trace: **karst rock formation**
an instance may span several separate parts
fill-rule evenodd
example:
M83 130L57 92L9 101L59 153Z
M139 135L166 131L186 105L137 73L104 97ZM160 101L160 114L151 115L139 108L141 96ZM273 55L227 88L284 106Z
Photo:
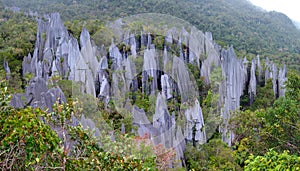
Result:
M222 48L213 41L211 33L203 33L192 26L190 30L171 28L163 35L164 41L163 48L159 49L155 47L154 39L156 34L144 32L120 32L121 42L112 41L111 45L107 48L108 52L103 53L103 47L96 46L92 40L88 31L83 27L79 41L70 34L64 26L59 14L54 13L37 19L38 25L34 52L24 57L22 66L23 76L27 74L33 75L24 94L14 94L10 104L18 109L27 106L47 108L51 111L55 101L66 102L66 97L58 85L49 88L57 79L64 80L70 80L74 85L78 83L80 93L87 94L95 98L99 98L106 104L111 100L116 101L118 109L126 109L132 116L133 124L138 127L136 134L142 136L146 133L150 135L154 144L162 144L168 148L175 147L177 154L177 158L182 160L186 142L193 141L200 144L206 143L208 138L201 103L198 98L199 94L195 80L188 68L188 63L197 67L204 83L214 85L215 93L219 94L217 106L218 115L222 118L223 124L217 127L221 133L223 141L230 145L235 135L229 129L229 122L232 112L240 110L240 97L247 92L251 102L255 101L257 86L272 78L274 97L284 96L285 90L283 86L286 79L286 67L279 68L267 58L263 68L259 56L249 61L245 58L238 58L235 53L233 47ZM155 109L150 118L149 113L129 101L125 93L139 91L155 99L153 103ZM100 136L99 130L90 118L73 118L86 128L96 129L95 136ZM180 106L173 111L168 110L168 102L175 100ZM171 45L177 46L180 52L176 53L171 51ZM8 63L5 68L9 71ZM108 70L112 71L111 75Z

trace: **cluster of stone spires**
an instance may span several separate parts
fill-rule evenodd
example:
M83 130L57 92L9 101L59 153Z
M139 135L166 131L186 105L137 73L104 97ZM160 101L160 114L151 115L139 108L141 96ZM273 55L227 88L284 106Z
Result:
M265 65L265 80L262 80L263 72L259 56L250 62L246 59L237 59L233 47L222 49L213 42L211 33L204 33L192 27L189 34L184 28L179 32L174 28L168 30L164 36L165 46L161 56L152 41L153 35L141 33L138 40L135 34L123 33L123 42L130 50L119 49L113 41L107 53L103 47L97 47L91 40L88 31L83 28L80 37L80 43L70 34L64 26L58 13L54 13L41 19L37 19L38 27L34 52L25 57L22 64L23 76L29 73L34 76L30 81L24 94L14 94L10 105L19 108L29 105L35 107L42 107L51 109L57 99L66 103L65 93L57 86L48 90L47 85L52 77L58 76L62 79L71 80L75 82L81 82L81 92L100 98L105 102L115 100L120 108L125 108L132 114L133 124L138 126L137 134L142 136L148 132L155 144L163 143L167 148L173 147L177 150L177 159L182 159L186 141L195 141L201 144L205 143L208 139L200 103L197 99L198 93L192 77L188 70L186 63L196 64L207 85L213 81L211 77L212 73L221 67L220 80L217 80L215 93L219 94L219 101L216 106L218 114L223 118L223 125L219 127L223 141L230 145L234 137L233 133L229 131L230 112L240 109L240 99L247 87L251 103L255 100L257 84L271 78L273 83L274 96L283 96L285 92L283 86L286 79L286 71L285 67L279 69L267 59ZM149 120L144 110L127 102L124 93L141 88L149 95L156 97L156 106L152 121ZM178 111L184 114L185 123L181 125L176 123L175 112L169 113L167 103L169 99L176 98L175 94L179 94L181 105L187 105L187 107ZM100 136L99 130L90 119L84 117L74 119L73 125L80 123L86 128L96 129L95 136ZM137 51L143 46L147 48L139 53L143 53L143 67L138 69L133 59L140 58ZM179 56L170 54L168 44L177 44L179 48ZM113 70L111 77L107 69ZM142 76L141 81L137 79L138 74ZM22 97L26 97L26 102L21 101ZM108 65L108 60L112 60L112 65ZM7 62L4 67L9 71ZM200 57L205 53L205 58Z

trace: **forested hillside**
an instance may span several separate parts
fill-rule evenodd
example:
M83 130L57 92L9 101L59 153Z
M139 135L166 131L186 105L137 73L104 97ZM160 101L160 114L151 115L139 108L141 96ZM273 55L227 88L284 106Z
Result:
M196 26L199 30L212 32L215 40L222 46L233 45L238 52L239 57L248 54L260 54L263 58L268 56L280 63L286 62L293 69L300 70L296 64L300 62L300 32L289 18L283 14L275 12L266 12L254 6L245 0L217 0L213 1L207 0L189 0L185 1L175 0L166 1L156 0L141 0L118 1L114 0L110 1L89 1L55 0L51 1L43 0L38 1L34 0L30 0L22 2L15 0L1 0L2 4L9 7L14 6L20 7L24 11L36 11L40 13L60 12L64 21L71 21L76 22L84 20L96 19L102 22L111 21L115 19L141 13L157 13L168 14L185 20Z
M252 5L246 0L129 0L125 1L113 0L25 0L0 0L0 169L6 170L201 170L300 170L300 32L289 18L281 13L264 11ZM134 17L130 15L145 14Z

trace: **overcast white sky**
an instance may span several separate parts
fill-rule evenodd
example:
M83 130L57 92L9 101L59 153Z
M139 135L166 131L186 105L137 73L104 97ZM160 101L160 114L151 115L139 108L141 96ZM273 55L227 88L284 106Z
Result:
M272 10L284 13L285 14L290 18L295 21L296 21L300 22L300 0L250 0L254 5L259 6L267 10L268 11L272 11Z

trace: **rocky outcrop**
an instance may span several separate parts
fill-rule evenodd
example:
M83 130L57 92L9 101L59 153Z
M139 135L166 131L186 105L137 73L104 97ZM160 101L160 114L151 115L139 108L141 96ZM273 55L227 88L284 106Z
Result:
M122 55L119 50L117 46L116 46L113 41L111 45L109 48L109 55L113 62L113 66L112 69L116 69L116 68L121 66L123 59Z
M98 66L99 68L99 63L96 56L96 52L94 50L90 39L90 35L86 29L84 27L83 29L80 36L80 40L81 52L82 56L85 60L86 63L91 71L93 75L93 77L94 79L97 72Z
M11 73L10 68L7 61L4 61L3 66L4 64L4 69L6 73L6 80L9 80L10 76Z
M100 137L101 134L99 129L96 127L94 122L92 122L94 121L90 119L85 117L86 116L82 115L80 120L81 126L82 124L83 129L88 129L92 132L94 132L93 135L97 137Z
M189 41L188 46L189 44L189 52L190 50L189 56L189 60L192 61L199 61L201 53L205 53L205 35L200 31L194 27L192 27L191 30Z
M170 99L174 96L172 95L173 91L171 85L171 81L168 75L166 74L165 74L161 76L161 80L162 94L165 97L163 98Z
M186 102L190 100L188 99L192 99L197 96L197 93L195 89L195 84L191 78L187 68L184 62L184 61L177 57L174 57L173 59L172 72L172 77L177 84L179 91L180 97L181 95L181 100L182 102Z
M99 86L99 91L98 98L102 99L104 102L108 103L110 95L110 86L108 80L108 74L102 70L102 71L98 73L100 74L98 76L100 85Z
M221 115L223 119L223 126L220 128L222 133L222 140L228 144L229 145L231 145L231 143L234 137L234 135L229 129L229 121L231 117L231 112L238 110L240 106L240 98L243 93L243 91L245 87L246 79L245 74L244 74L247 69L245 68L241 59L237 59L236 55L235 55L233 47L231 47L227 50L223 49L221 54L222 64L222 72L225 79L221 85L220 86L221 89L220 94L220 103L224 106L221 111Z
M281 96L285 96L286 89L285 88L285 83L287 80L286 74L287 74L286 68L285 64L284 67L280 68L278 76L278 95Z
M143 72L143 76L142 80L143 84L143 91L148 93L148 94L152 93L153 95L157 89L157 73L158 69L155 58L156 58L156 53L155 49L147 49L144 51L144 55Z
M23 100L22 99L22 98L26 99L25 98L23 94L16 93L18 94L13 94L10 102L10 105L14 107L15 108L24 108L25 105Z
M138 87L138 84L136 76L137 74L136 67L134 63L133 63L131 59L127 58L124 63L125 69L125 74L126 88L129 92L130 88L132 90L137 91Z
M192 141L194 140L200 144L202 144L206 143L206 134L204 126L204 121L201 107L198 100L195 100L195 103L189 108L185 111L185 116L187 121L185 131L185 135L187 140Z
M215 46L212 38L212 34L210 33L206 33L205 36L205 53L202 53L200 57L201 63L202 63L201 68L201 77L202 75L205 81L207 85L208 83L209 85L211 77L211 73L213 72L220 67L221 67L221 63L219 51L215 49Z
M61 104L62 103L66 103L67 101L65 96L61 89L59 87L55 87L48 90L49 91L43 92L41 94L41 103L40 107L44 107L48 109L49 112L52 112L53 108L52 110L53 103L54 105L57 101Z
M60 103L64 103L66 102L66 98L64 94L60 88L58 87L54 87L50 89L48 89L46 83L44 79L39 77L35 77L30 80L30 81L28 86L27 86L24 94L16 94L12 95L12 98L10 103L13 107L18 108L23 108L27 106L38 107L42 107L40 108L46 109L50 112L52 112L52 107L57 101Z
M25 92L25 96L27 101L27 104L34 107L38 107L42 106L41 101L41 94L47 92L47 88L46 81L42 78L38 77L34 77L34 78L30 80L29 84L26 88Z
M199 94L197 85L186 64L195 66L200 72L197 78L201 78L204 83L211 85L212 94L218 94L218 101L213 103L214 107L210 112L222 117L222 123L215 126L222 134L222 140L230 146L235 135L229 130L229 122L232 112L239 111L240 105L240 99L244 92L249 94L250 103L255 102L256 87L263 83L263 71L266 79L272 79L274 96L284 96L285 92L284 83L286 79L286 67L278 69L276 65L266 59L265 72L262 68L259 56L250 63L246 58L242 59L237 58L232 47L223 49L213 41L211 32L203 33L192 26L189 32L183 28L179 31L175 28L167 30L164 36L165 43L159 48L154 47L155 34L142 32L138 36L128 31L123 33L121 20L117 21L115 27L121 42L112 42L107 53L103 45L99 48L94 45L87 30L83 28L80 37L80 44L74 37L68 33L60 19L59 13L45 16L47 20L38 19L38 30L34 53L24 57L22 65L23 76L29 73L35 77L29 81L25 95L19 94L14 95L11 102L12 106L19 108L29 105L35 107L42 107L52 111L52 105L57 101L65 103L66 99L60 87L47 88L50 84L52 78L56 78L73 81L80 85L81 92L103 100L107 106L112 99L117 110L121 111L125 110L131 112L133 123L138 129L136 134L143 136L148 133L155 144L162 144L168 148L174 148L177 153L177 159L183 159L186 142L195 141L199 144L205 144L211 133L207 129L203 116L212 113L202 113L201 103L197 100ZM129 94L136 91L148 95L155 100L155 112L145 111L130 103ZM100 132L93 121L83 115L80 119L73 118L72 124L77 126L80 122L85 129L95 130L94 136L100 136ZM166 104L176 102L173 112ZM178 51L174 52L173 46L178 46ZM153 116L153 121L148 119L149 115ZM124 124L121 130L125 132ZM181 114L180 118L174 116ZM26 99L25 105L22 99Z
M258 54L257 57L257 63L258 77L257 76L258 80L258 82L260 86L263 80L262 81L262 76L263 72L262 74L263 71L260 60L260 56Z
M81 56L79 56L79 58L75 66L75 76L74 81L79 82L80 82L82 86L81 88L81 92L84 93L92 95L94 97L96 97L95 86L95 84L93 74L86 62L84 58Z
M68 42L69 46L68 57L69 73L68 79L70 80L74 80L75 82L75 73L77 69L77 63L79 59L81 56L79 48L78 42L75 38L71 36L71 37Z
M171 129L172 125L172 119L168 111L168 109L166 103L166 99L159 93L157 96L155 113L153 117L153 127L159 130L160 132L160 134L161 142L165 142L163 143L165 144L171 140L172 138L169 131ZM169 145L168 145L169 147L171 146ZM174 122L173 124L175 124Z
M279 69L279 71L278 72L278 67L272 62L267 57L265 64L265 69L266 67L265 74L265 83L266 83L268 79L272 79L273 90L274 94L275 97L284 96L285 92L285 88L284 84L287 80L286 74L287 76L286 66L283 67Z
M62 22L58 13L55 13L45 17L49 20L47 21L38 18L38 27L36 45L33 56L29 55L23 59L23 75L29 73L35 76L42 78L47 82L52 76L58 76L62 79L67 79L79 82L82 82L82 92L96 97L95 86L95 80L99 64L98 60L96 56L97 52L90 39L90 36L87 30L83 28L80 38L80 49L76 39L68 33Z
M250 79L248 93L249 93L250 105L254 102L254 99L256 95L256 91L257 83L255 72L256 70L256 63L254 58L252 61L252 62L250 74Z

